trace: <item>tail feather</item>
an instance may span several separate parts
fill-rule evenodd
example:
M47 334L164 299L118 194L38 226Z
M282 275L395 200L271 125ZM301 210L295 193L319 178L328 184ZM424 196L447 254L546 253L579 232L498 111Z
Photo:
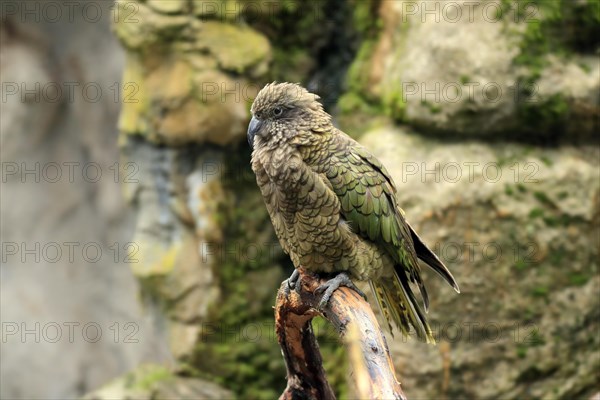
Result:
M427 314L429 307L429 298L428 293L423 282L422 281L419 276L419 280L417 282L421 296L423 300L424 309Z
M445 280L453 287L456 292L460 293L459 287L454 277L448 269L430 249L426 246L422 240L416 233L413 228L409 226L415 249L418 258L425 262L428 265Z
M392 278L380 279L376 281L371 280L370 284L379 307L388 324L390 331L393 335L392 321L401 330L404 335L408 335L411 326L413 327L418 337L425 342L435 344L432 332L420 307L413 293L405 276L401 277L395 272Z

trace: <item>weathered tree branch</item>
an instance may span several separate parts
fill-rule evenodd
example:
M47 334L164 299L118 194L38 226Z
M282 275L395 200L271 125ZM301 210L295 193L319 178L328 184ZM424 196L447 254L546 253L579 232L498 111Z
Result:
M369 304L353 290L344 287L335 291L325 309L320 312L316 309L322 295L314 294L315 289L326 280L319 280L301 269L298 284L303 285L299 294L292 290L286 295L287 281L283 282L279 290L275 309L276 331L287 368L287 387L279 399L336 399L333 391L326 379L319 348L311 327L311 320L319 314L331 322L342 339L347 343L357 394L360 398L377 399L399 399L406 400L399 383L396 379L393 365L385 339Z

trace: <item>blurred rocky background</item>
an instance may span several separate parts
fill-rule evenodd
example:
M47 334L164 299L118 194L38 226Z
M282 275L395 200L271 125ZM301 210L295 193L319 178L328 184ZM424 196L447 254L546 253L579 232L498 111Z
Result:
M588 399L600 391L600 280L598 276L600 233L600 90L600 12L597 0L471 1L334 0L307 2L284 0L127 0L119 1L50 1L3 2L1 31L2 133L1 398L173 399L178 398L276 398L285 386L285 369L273 331L272 307L277 287L293 270L276 240L251 171L245 134L252 99L263 84L274 80L298 82L319 94L340 127L371 149L391 171L399 188L399 198L409 220L454 272L463 292L458 296L426 271L432 299L429 316L439 345L429 347L412 339L388 337L400 380L409 398L479 398ZM341 399L352 395L343 348L323 321L315 321L327 372Z

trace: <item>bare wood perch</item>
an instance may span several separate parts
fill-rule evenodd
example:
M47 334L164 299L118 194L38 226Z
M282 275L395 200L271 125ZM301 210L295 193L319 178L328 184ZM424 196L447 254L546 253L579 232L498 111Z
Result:
M326 280L318 280L312 275L300 269L300 277L298 283L303 285L299 295L293 290L286 296L287 281L283 282L278 292L275 313L277 335L287 367L287 387L279 399L326 399L336 399L333 391L326 379L319 348L311 327L311 320L319 314L332 323L339 335L348 344L350 361L353 368L353 375L357 392L360 398L377 399L396 399L407 400L396 378L394 368L385 339L369 304L353 290L344 287L335 291L325 309L320 312L316 308L322 296L314 294L315 289Z

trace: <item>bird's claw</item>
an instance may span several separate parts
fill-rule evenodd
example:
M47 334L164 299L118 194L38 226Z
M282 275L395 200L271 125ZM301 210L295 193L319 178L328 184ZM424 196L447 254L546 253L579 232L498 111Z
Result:
M299 279L300 277L299 271L295 268L293 272L291 275L287 280L287 286L286 284L285 292L286 296L289 295L291 290L293 290L298 294L300 293L301 289L301 283Z
M367 301L367 296L351 281L347 273L343 272L338 274L333 278L324 283L315 289L315 294L319 294L323 292L321 299L318 305L318 310L323 310L329 301L333 293L339 288L343 286L347 287L353 290Z

